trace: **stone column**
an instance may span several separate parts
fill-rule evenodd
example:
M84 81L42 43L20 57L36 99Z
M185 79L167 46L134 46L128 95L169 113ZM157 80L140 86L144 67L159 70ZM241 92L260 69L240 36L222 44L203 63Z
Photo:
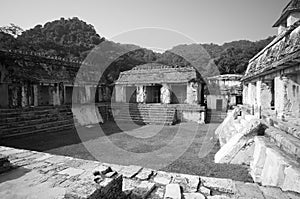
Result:
M21 102L21 106L24 107L28 106L28 94L27 96L28 92L27 94L28 89L27 91L27 85L22 85L21 90L21 99L22 97Z
M248 104L248 98L247 100L248 96L248 84L243 84L243 104Z
M137 103L146 103L146 87L142 85L138 85L137 88L137 96L136 94L137 98Z
M198 83L196 82L191 82L187 84L187 103L190 104L198 104L198 93L197 95L198 87Z
M261 106L262 110L271 110L272 93L271 92L271 82L268 82L262 81L261 88Z
M39 97L39 94L38 85L33 85L33 89L34 101L34 106L38 106L39 104L39 99L38 101Z
M116 102L125 102L124 99L125 98L124 95L124 86L120 85L115 85L115 98ZM101 90L103 90L102 88Z
M170 104L171 102L171 94L169 86L166 84L162 84L161 90L161 94L160 99L162 104Z
M55 105L53 106L60 105L59 89L59 86L56 82L53 87L52 86L50 90L52 91L50 92L52 95L53 103L51 104Z
M91 86L90 85L86 85L84 86L85 94L85 103L91 103Z
M279 118L284 118L285 114L285 108L288 102L287 95L287 90L288 78L286 77L277 77L273 80L275 80L275 109Z
M260 80L259 79L256 83L256 99L255 110L255 114L260 120L261 115L261 111L262 97L262 81Z

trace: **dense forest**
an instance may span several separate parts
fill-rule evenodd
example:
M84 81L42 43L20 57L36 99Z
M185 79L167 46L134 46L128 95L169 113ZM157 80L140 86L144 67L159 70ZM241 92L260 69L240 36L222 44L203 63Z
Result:
M111 41L107 41L97 33L93 26L75 17L68 19L63 18L41 25L37 25L33 28L25 31L17 25L11 24L8 26L0 27L0 49L6 49L32 51L51 56L57 56L70 59L76 59L83 60L95 49L103 42L107 42L112 51L122 48L126 54L119 57L113 62L106 73L112 76L108 81L112 81L117 77L119 72L124 70L128 70L136 65L151 62L157 62L172 65L193 65L199 68L202 75L207 76L233 73L242 75L245 71L249 60L275 38L271 37L255 42L244 40L230 42L222 45L212 44L202 44L180 45L176 46L162 54L151 51L151 50L128 44L119 44ZM95 58L96 61L100 58Z

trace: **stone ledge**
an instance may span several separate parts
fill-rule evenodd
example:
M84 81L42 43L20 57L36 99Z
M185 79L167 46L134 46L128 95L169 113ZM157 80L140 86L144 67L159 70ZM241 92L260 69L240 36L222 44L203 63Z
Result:
M0 146L0 154L6 154L13 165L19 167L11 171L1 174L0 189L0 198L9 198L7 197L20 198L31 197L36 196L50 198L87 198L122 199L129 198L138 199L142 198L159 199L166 197L166 187L169 187L169 193L174 198L209 198L234 198L238 197L251 198L255 196L259 197L264 194L271 195L275 193L282 196L282 198L290 196L293 193L285 193L279 188L275 190L269 189L253 184L238 182L228 179L223 179L174 173L169 173L136 166L124 166L97 162L50 154L25 150L21 150ZM291 167L286 173L295 173ZM294 184L294 190L299 185ZM123 178L122 174L127 176ZM294 179L299 177L295 175ZM287 186L290 183L286 182Z
M300 139L297 138L287 133L273 127L269 127L271 128L266 129L265 134L270 137L273 142L280 148L284 151L293 156L297 159L300 159Z

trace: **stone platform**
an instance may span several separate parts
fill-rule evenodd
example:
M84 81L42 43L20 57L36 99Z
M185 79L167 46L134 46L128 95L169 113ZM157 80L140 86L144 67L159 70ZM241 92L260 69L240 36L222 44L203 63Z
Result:
M203 199L250 198L264 199L268 198L295 199L300 197L294 193L290 192L283 192L281 189L272 187L263 187L255 184L239 182L228 179L221 179L190 175L162 172L136 166L123 166L84 160L38 152L4 147L0 147L0 151L1 157L7 157L12 167L7 171L0 175L0 198L87 198L105 198L109 199L126 198L144 198L157 199L164 198L175 199L179 198L192 199Z

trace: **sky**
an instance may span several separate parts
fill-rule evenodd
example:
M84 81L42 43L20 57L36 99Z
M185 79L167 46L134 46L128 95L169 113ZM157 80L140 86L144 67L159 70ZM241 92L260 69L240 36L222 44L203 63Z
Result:
M0 21L0 26L5 26L11 23L18 25L24 29L32 28L38 24L42 25L49 21L60 19L61 17L68 18L77 17L88 23L93 25L100 36L116 42L137 44L143 47L149 47L159 49L168 49L178 44L201 43L214 43L221 44L235 40L245 39L255 41L277 34L277 30L271 27L279 17L283 9L290 0L150 0L59 0L0 0L1 4Z

